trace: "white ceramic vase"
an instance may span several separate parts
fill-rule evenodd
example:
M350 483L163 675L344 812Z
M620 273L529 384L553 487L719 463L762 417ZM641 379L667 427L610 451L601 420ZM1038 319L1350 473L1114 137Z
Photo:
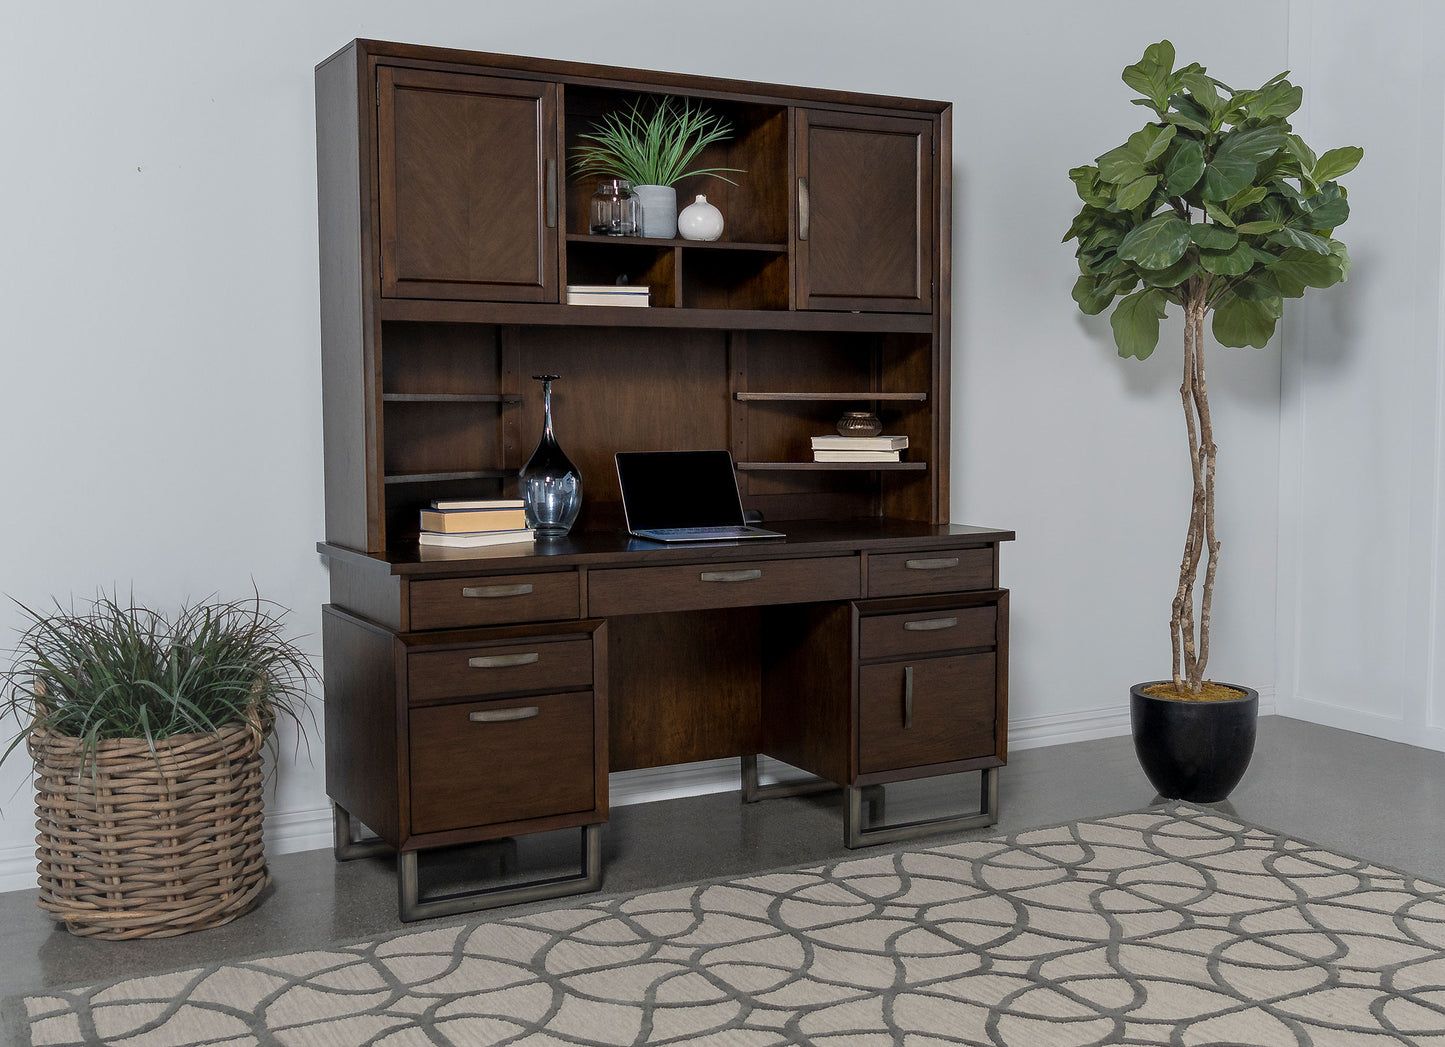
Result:
M633 186L633 192L639 206L639 235L652 238L674 238L677 233L677 214L676 191L674 187L644 184Z
M724 225L724 219L718 208L708 202L705 195L697 195L695 201L682 210L677 219L678 232L684 239L698 241L716 241L721 235Z

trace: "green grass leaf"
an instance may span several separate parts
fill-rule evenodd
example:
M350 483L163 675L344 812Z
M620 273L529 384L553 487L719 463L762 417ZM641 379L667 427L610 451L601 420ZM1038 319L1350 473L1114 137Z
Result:
M1150 288L1130 294L1118 302L1110 318L1111 325L1119 355L1144 360L1150 356L1157 345L1159 334L1159 324L1166 314L1167 298L1162 289Z
M1263 350L1273 334L1278 320L1282 314L1282 301L1278 298L1269 298L1255 301L1231 296L1215 307L1212 328L1215 339L1223 346L1242 348L1248 345Z
M1164 213L1149 219L1133 229L1123 238L1118 249L1119 256L1135 263L1146 269L1160 270L1165 269L1179 261L1189 244L1189 223L1171 213Z

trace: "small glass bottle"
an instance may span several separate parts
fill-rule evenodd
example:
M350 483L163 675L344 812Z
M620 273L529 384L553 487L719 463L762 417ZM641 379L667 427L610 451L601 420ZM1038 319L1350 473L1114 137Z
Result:
M638 204L630 183L623 179L612 179L599 182L597 191L590 200L590 233L617 236L630 236L638 234Z
M577 518L582 502L582 480L576 467L562 451L553 434L551 402L551 383L558 375L534 375L543 385L544 428L539 443L519 474L519 484L527 526L535 529L536 537L542 539L565 537Z

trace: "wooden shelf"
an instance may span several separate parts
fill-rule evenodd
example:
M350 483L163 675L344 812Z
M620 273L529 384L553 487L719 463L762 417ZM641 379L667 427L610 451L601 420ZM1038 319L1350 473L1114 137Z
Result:
M385 298L378 302L379 319L389 322L460 323L509 325L684 328L797 331L910 333L931 334L933 318L925 314L807 311L651 307L644 308Z
M878 392L860 393L782 392L748 392L740 391L735 394L737 401L816 402L844 402L867 401L912 402L926 402L929 394L922 392L882 393Z
M583 243L603 246L613 244L623 246L627 245L660 248L679 248L717 251L746 251L783 254L787 252L789 246L784 243L766 243L723 241L700 241L677 238L669 239L571 233L566 236L567 243Z
M390 474L383 479L386 485L400 484L425 483L458 480L503 479L512 477L515 472L503 470L478 470L476 471L464 471L429 473L399 474Z
M429 393L383 393L383 402L394 403L520 403L524 400L520 394L467 394Z
M906 461L902 462L735 462L737 470L748 472L782 471L925 471L928 467L926 462Z

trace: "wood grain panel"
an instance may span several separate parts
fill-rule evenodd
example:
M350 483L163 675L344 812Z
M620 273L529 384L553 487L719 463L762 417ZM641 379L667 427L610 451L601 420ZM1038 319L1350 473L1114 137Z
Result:
M875 597L975 590L989 588L994 584L994 551L992 547L968 549L932 549L921 552L869 556L868 564L868 596Z
M859 657L865 659L885 658L975 647L995 646L997 610L994 606L951 608L929 608L902 614L863 617L860 622Z
M617 617L608 620L608 641L611 769L615 771L677 764L735 756L757 751L761 700L759 611L750 609Z
M859 672L859 772L866 773L968 759L993 754L995 747L995 656L992 652L959 656L928 658L863 666ZM912 718L905 722L906 670L912 669Z
M548 223L547 163L556 164L556 88L550 83L382 66L378 70L380 180L384 296L522 301L557 301L557 227Z
M798 244L798 307L926 312L932 310L934 195L932 120L799 110L798 115L798 174L807 184L806 205L800 188L799 209L807 208L806 237L800 227Z
M852 606L847 603L771 608L763 613L764 697L761 752L841 785L852 782L853 695Z
M593 695L587 692L412 709L410 717L411 783L411 820L413 833L426 833L591 810L595 807ZM529 718L498 722L473 722L472 715L534 711Z
M580 617L580 594L578 577L573 571L540 574L484 576L418 581L410 585L411 626L415 630L438 629L529 621L547 621Z
M525 691L590 689L593 681L593 657L590 637L581 636L565 641L476 646L444 651L410 651L407 658L408 698L412 704L474 695L483 696Z
M858 561L854 556L786 560L722 562L679 566L656 566L589 571L589 615L603 616L824 601L856 598L859 594Z

